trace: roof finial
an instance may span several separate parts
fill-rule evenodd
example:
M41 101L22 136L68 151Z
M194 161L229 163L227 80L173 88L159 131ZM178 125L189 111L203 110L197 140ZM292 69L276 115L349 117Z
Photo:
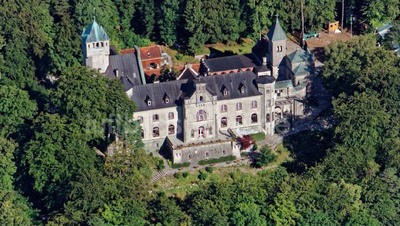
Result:
M94 6L93 11L93 20L96 21L96 17L95 12L96 8Z
M274 16L276 16L276 20L278 23L279 19L279 14L278 13Z

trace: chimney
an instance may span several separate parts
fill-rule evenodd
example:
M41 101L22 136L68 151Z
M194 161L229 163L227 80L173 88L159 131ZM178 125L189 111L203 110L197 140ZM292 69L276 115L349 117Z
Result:
M266 57L262 57L262 65L266 66L267 64L267 58Z

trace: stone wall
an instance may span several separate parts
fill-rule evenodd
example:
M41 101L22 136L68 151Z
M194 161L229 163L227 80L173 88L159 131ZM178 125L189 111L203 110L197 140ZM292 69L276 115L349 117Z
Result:
M219 158L225 156L236 156L236 158L240 158L240 144L234 141L220 141L218 142L217 141L204 144L200 144L190 145L184 147L178 148L174 150L170 150L172 153L172 159L174 164L179 163L189 162L193 165L197 165L200 160L207 159L214 159Z

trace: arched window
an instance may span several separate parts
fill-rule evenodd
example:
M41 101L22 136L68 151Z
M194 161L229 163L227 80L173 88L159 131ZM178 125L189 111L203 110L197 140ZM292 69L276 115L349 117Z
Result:
M143 118L144 117L140 116L136 119L141 123L143 123Z
M104 42L101 42L101 47L104 47Z
M90 50L90 44L89 44L87 46Z
M257 101L255 100L251 102L251 107L253 108L257 108Z
M199 110L197 113L197 121L203 121L207 120L207 115L205 111L203 110Z
M225 117L221 118L221 127L227 127L227 119L228 118Z
M199 127L198 132L198 137L203 137L204 138L205 137L204 128L205 127Z
M271 120L271 116L268 112L268 114L266 114L266 122L270 122Z
M202 96L200 96L199 99L200 102L203 102L204 101L204 97Z
M174 113L173 112L169 112L168 115L168 119L172 120L173 118L174 120Z
M154 114L152 118L153 120L153 122L159 121L159 115L158 114Z
M160 136L159 131L159 127L154 127L153 130L153 137L159 137Z
M226 150L223 150L222 153L224 155L226 155Z
M99 43L97 41L96 46L97 49L99 47Z
M237 115L236 120L237 125L242 125L242 116L238 116Z
M175 126L171 124L170 126L169 124L168 131L169 136L170 135L175 134Z
M144 131L145 130L141 129L141 138L144 139Z
M240 102L236 103L236 110L242 110L242 104L243 103Z
M258 122L258 118L257 114L252 114L251 117L251 123L257 123Z
M222 105L221 108L221 112L227 112L227 105Z
M205 152L205 156L208 157L209 157L209 152Z

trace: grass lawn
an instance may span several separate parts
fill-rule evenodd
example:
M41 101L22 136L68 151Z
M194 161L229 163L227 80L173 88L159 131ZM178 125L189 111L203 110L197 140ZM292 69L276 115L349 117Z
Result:
M210 46L211 47L222 52L230 52L234 54L245 54L250 53L252 52L252 48L255 44L256 43L252 40L247 38L243 38L240 45L239 43L230 41L225 44L221 43L217 43Z
M208 174L207 178L204 181L198 178L200 171L205 171L204 169L200 170L193 171L189 171L186 178L182 176L178 178L176 178L172 175L164 177L157 181L154 185L155 191L161 191L165 192L169 196L174 196L180 199L184 199L187 195L197 190L201 186L211 181L216 181L231 180L230 173L237 171L254 175L261 171L266 170L273 170L276 166L281 164L289 159L289 151L281 145L279 145L275 152L278 156L276 161L269 164L267 169L266 167L260 169L258 168L254 168L248 165L224 167L217 168L213 166L213 172Z
M252 52L252 47L256 44L253 40L245 38L241 40L241 44L234 42L230 41L225 44L223 43L209 44L204 46L202 50L196 55L210 55L211 51L215 51L220 52L223 54L244 54ZM164 46L164 50L167 54L171 56L174 66L183 66L188 63L199 63L199 60L195 60L194 56L181 54L177 50Z

